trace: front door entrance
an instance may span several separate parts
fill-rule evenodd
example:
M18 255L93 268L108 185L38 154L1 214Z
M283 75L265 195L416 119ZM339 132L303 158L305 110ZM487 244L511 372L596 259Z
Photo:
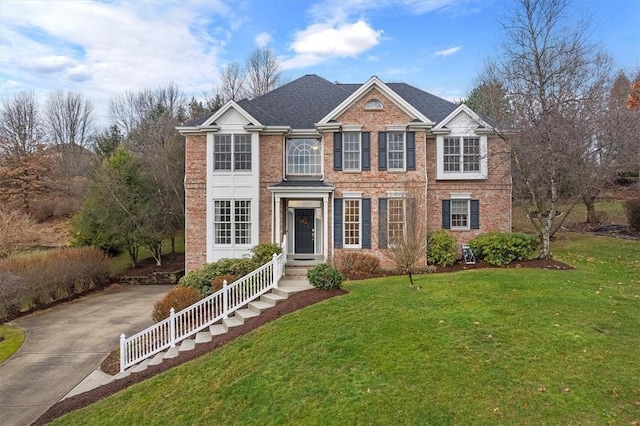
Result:
M314 209L295 209L295 253L314 253L314 224L315 220L314 215Z

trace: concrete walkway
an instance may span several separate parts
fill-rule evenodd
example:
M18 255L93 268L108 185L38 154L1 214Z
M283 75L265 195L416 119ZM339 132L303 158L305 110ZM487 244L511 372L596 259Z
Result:
M24 329L26 333L25 343L11 358L0 365L0 425L13 426L29 425L62 398L96 368L107 355L118 346L120 333L133 334L152 324L151 313L154 303L174 286L131 286L107 290L18 319L8 324Z

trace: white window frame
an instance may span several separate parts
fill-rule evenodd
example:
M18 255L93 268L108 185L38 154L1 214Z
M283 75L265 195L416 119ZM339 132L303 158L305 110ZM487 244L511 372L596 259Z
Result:
M362 168L362 141L361 132L352 132L343 132L342 141L342 154L343 171L352 172L360 172ZM346 153L355 153L357 158L357 167L348 167L347 157ZM357 143L357 151L351 150L347 151L347 143L351 143ZM347 137L355 137L358 141L347 141Z
M252 244L252 200L248 199L213 199L213 243L214 247L250 247ZM224 221L218 220L218 211L217 207L219 203L228 203L229 215L229 221ZM229 238L230 243L218 242L218 229L221 224L229 226L228 230L229 234L224 238ZM243 216L249 220L238 221L237 218L241 208L239 203L248 203L248 212ZM242 239L249 241L244 243L238 241ZM238 225L243 224L242 230ZM244 235L237 234L244 231Z
M488 175L487 158L488 149L487 148L487 135L472 134L454 134L438 135L436 140L437 158L437 174L436 178L439 180L469 180L486 179ZM478 139L479 143L479 171L465 171L465 162L464 143L465 139ZM457 139L458 143L458 149L456 154L458 157L459 171L445 171L444 150L444 143L445 139Z
M213 154L213 173L230 173L234 172L243 173L251 173L252 171L253 154L251 133L226 133L222 134L213 134L213 144L212 148ZM249 156L249 168L236 169L236 137L248 138ZM221 153L226 155L230 155L230 161L229 168L216 168L216 156L221 154L216 149L216 143L218 138L228 137L230 142L230 152ZM247 154L247 152L243 152L242 154Z
M362 248L362 198L348 197L345 196L343 199L343 247L347 249L358 249ZM347 233L347 224L357 224L357 244L348 244L347 242L348 238ZM348 210L347 205L354 202L357 207L357 213L358 221L348 221L347 219L348 215L347 210Z
M450 193L450 211L449 220L451 230L471 230L471 193ZM462 226L454 226L454 203L459 203L462 202L466 203L466 225Z
M401 202L402 208L402 218L401 222L393 222L394 224L399 223L401 224L402 232L402 239L406 231L406 197L403 193L400 197L398 192L396 196L389 196L387 199L387 235L388 245L393 248L394 244L394 238L392 238L391 213L392 215L392 203L397 201Z
M406 171L406 159L407 155L406 144L406 132L394 131L387 131L387 171ZM402 154L402 167L399 168L395 167L391 167L391 153L394 152L394 153L401 152ZM400 135L402 138L402 150L390 150L391 143L391 139L393 135Z
M287 176L318 176L322 175L323 167L323 147L321 139L298 137L300 138L290 138L285 141L285 168ZM309 145L311 150L315 152L314 146L317 146L317 153L314 153L312 157L310 154L309 158L318 159L318 163L311 164L311 163L306 165L302 162L296 165L297 168L309 167L309 172L302 171L298 170L296 171L291 168L294 165L289 161L289 159L297 156L290 155L291 143L294 141L310 141ZM318 167L317 172L311 170L312 166L314 168Z

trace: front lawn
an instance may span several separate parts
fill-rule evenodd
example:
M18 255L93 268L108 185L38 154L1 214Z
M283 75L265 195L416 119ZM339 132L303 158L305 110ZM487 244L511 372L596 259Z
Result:
M25 339L25 335L24 331L18 328L0 323L0 363L11 357L21 346Z
M406 276L347 282L348 295L334 298L286 316L207 355L126 390L95 405L63 417L53 424L274 424L337 425L350 424L629 424L640 421L640 266L640 242L562 233L552 247L557 259L574 265L576 270L490 269L418 276L415 281L422 289L409 289Z

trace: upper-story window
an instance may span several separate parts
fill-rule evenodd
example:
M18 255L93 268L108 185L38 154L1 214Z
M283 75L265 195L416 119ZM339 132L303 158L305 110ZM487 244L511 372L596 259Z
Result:
M213 159L214 171L250 171L252 162L251 143L251 135L242 134L236 135L214 135L213 152Z
M487 175L487 140L486 136L438 136L437 141L438 161L437 178L442 180L449 179L486 179Z
M360 132L345 132L343 135L343 162L344 160L343 170L348 171L361 171L361 149Z
M316 139L287 139L287 156L286 161L287 165L286 169L288 175L320 175L322 172L322 153L320 141Z
M387 139L388 147L387 145L388 161L388 170L405 170L405 154L404 133L389 132L387 135Z

